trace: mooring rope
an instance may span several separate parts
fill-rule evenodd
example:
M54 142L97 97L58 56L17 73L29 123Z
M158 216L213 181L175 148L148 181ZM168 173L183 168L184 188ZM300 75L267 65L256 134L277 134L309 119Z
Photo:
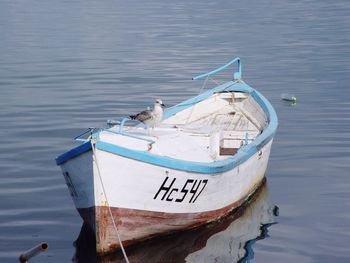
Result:
M129 263L129 261L123 245L120 237L118 229L113 216L109 203L108 199L103 182L97 158L95 151L95 146L93 142L93 141L92 137L90 140L92 148L93 154L93 158L96 164L97 172L98 172L99 180L100 180L104 196L105 196L107 205L112 221L114 228L116 232L119 243L124 257L127 263Z

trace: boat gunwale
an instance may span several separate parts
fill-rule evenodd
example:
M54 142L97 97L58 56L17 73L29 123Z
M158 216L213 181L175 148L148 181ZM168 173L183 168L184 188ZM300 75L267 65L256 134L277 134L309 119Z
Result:
M209 174L220 173L230 170L241 164L259 151L264 146L272 140L278 125L277 115L274 109L270 103L262 94L245 83L241 81L229 81L212 89L172 107L165 111L163 119L169 118L177 113L186 109L216 93L228 91L249 93L263 110L267 116L268 124L263 131L250 143L241 147L236 154L228 157L223 160L211 162L202 162L188 161L154 154L144 151L134 150L104 142L97 141L95 145L97 149L135 160L155 165L188 172ZM91 150L91 142L88 141L61 155L56 158L56 164L61 165L71 159Z

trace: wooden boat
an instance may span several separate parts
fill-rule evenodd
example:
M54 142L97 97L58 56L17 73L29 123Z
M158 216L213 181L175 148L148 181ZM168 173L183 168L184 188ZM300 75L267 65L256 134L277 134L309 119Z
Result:
M90 136L83 140L82 135L75 138L84 141L80 145L56 158L56 162L61 168L68 187L76 207L84 221L92 228L96 235L96 248L98 253L108 253L121 246L127 245L162 234L190 228L218 219L245 202L254 192L264 179L274 134L277 128L277 116L271 104L257 91L241 80L241 63L238 57L223 66L192 79L208 78L215 73L237 62L238 68L232 80L218 86L166 110L160 123L150 133L142 124L126 126L127 118L112 127L90 131Z

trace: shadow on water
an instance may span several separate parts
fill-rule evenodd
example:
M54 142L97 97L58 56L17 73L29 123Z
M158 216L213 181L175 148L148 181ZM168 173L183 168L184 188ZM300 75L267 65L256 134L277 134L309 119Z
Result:
M267 228L276 223L275 217L278 216L278 207L272 204L268 197L268 190L267 183L264 183L260 189L242 206L235 210L225 217L219 220L198 228L177 233L149 240L126 248L126 252L130 262L241 262L239 263L248 262L254 258L253 246L258 241L269 237ZM73 243L76 248L76 252L73 258L73 262L83 263L95 262L104 263L121 262L125 262L121 251L101 257L97 256L95 248L95 240L94 235L88 226L83 224L78 239Z

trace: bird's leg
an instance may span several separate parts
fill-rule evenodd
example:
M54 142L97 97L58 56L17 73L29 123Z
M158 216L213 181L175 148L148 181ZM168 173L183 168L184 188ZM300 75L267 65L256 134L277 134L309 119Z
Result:
M155 132L155 130L154 132L155 127L152 127L152 136L156 138L157 140L158 138L158 137Z
M150 136L150 131L149 126L150 125L146 124L145 123L147 131L147 135Z

